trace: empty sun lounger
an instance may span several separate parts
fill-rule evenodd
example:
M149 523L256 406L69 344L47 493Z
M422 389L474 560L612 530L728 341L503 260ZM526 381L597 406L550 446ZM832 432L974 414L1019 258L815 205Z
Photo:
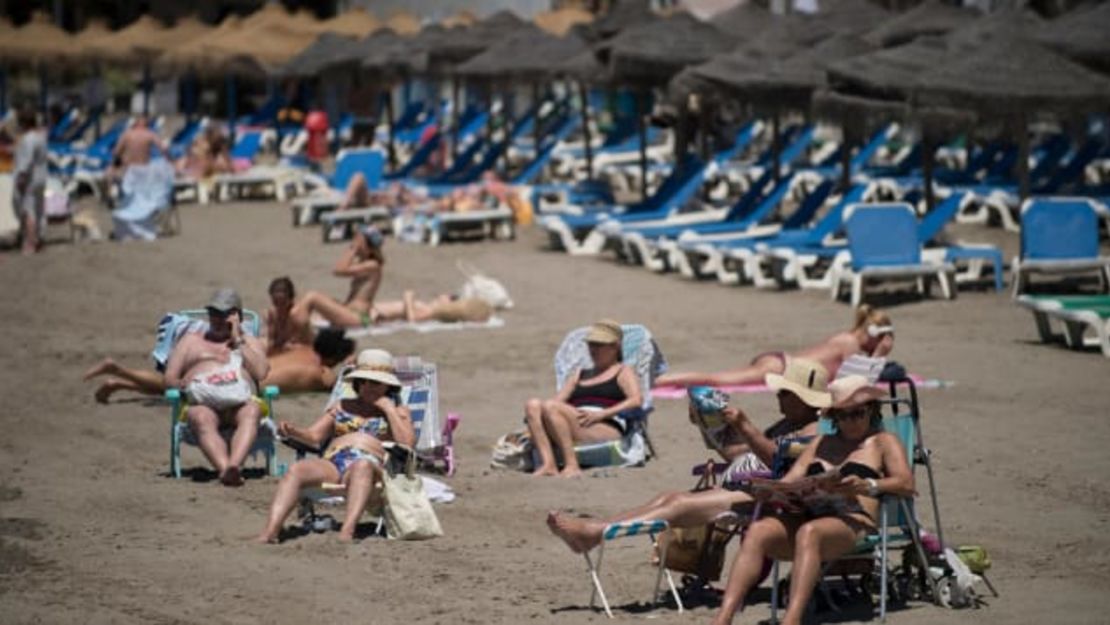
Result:
M365 178L368 188L372 191L380 188L382 183L386 156L380 149L374 148L342 149L337 156L335 172L330 176L307 175L304 182L313 189L308 195L295 199L291 206L293 225L297 226L316 223L320 220L321 215L336 208L342 203L347 186L356 174L360 174Z
M1020 295L1028 284L1029 274L1036 273L1063 275L1088 274L1097 270L1104 291L1110 286L1110 258L1099 254L1098 213L1096 204L1088 198L1037 198L1027 200L1022 208L1021 253L1012 263L1014 297Z
M1046 343L1057 342L1061 337L1066 345L1072 349L1078 350L1088 347L1096 346L1100 348L1104 356L1110 358L1110 295L1086 295L1068 296L1046 295L1042 296L1028 295L1019 295L1016 300L1018 304L1028 309L1033 313L1040 339ZM1064 331L1062 336L1053 331L1051 324L1053 320L1061 322Z

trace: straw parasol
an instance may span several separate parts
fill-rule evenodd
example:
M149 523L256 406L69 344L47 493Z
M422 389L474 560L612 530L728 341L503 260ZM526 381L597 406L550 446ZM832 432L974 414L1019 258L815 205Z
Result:
M330 19L317 23L316 31L323 33L332 33L352 37L364 37L377 30L383 26L381 21L361 7L356 7Z
M651 10L650 3L646 0L613 0L610 10L601 18L592 23L590 29L590 37L596 39L607 39L614 36L624 30L636 25L656 20L660 17Z
M390 16L385 22L385 26L391 29L395 32L401 35L415 35L421 31L421 24L420 19L408 12L404 11L399 11Z
M30 21L21 27L6 33L0 39L0 61L35 64L75 60L79 52L76 46L74 37L54 24L50 16L44 13L35 13Z
M441 20L440 24L446 28L463 27L468 27L473 25L478 22L478 18L474 14L469 11L463 10L454 15L453 15Z
M347 58L358 45L358 39L332 32L324 32L315 41L283 65L277 73L286 76L314 76L335 63L337 59Z
M877 46L890 47L909 42L918 37L929 35L942 35L967 25L969 21L979 17L979 13L973 10L953 6L937 0L929 0L908 11L886 21L867 33L866 38Z
M712 26L685 13L680 13L668 18L662 18L632 26L616 35L608 44L610 48L609 66L614 79L621 82L658 84L664 83L687 66L704 62L716 55L731 49L736 43L733 39Z
M1067 14L1043 26L1034 36L1038 41L1064 54L1070 58L1106 73L1110 73L1110 3L1100 3L1089 9L1082 8Z
M435 40L428 48L432 65L437 67L446 64L457 64L465 61L478 54L507 36L521 32L540 33L536 26L523 20L511 11L504 10L496 13L470 27L459 27L447 29L442 37Z
M517 33L492 46L455 69L456 73L463 76L492 80L497 79L540 79L549 77L555 73L557 64L587 50L587 43L576 35L557 37L542 31L528 29Z
M589 24L593 22L595 15L585 10L574 7L569 7L558 10L537 13L532 20L537 26L546 32L558 36L564 36L575 26L579 24Z
M166 50L156 60L157 65L174 69L198 69L213 70L230 56L221 47L221 41L242 37L243 33L243 19L238 16L230 16L217 26Z

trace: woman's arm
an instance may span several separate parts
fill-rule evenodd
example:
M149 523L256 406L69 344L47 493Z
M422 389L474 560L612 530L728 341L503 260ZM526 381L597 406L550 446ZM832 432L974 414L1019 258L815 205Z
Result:
M333 275L340 277L356 277L363 276L370 272L381 268L381 263L379 260L372 258L360 261L358 259L358 243L356 242L349 246L337 262L333 269Z
M799 457L793 464L786 474L781 479L782 482L793 482L805 477L808 466L815 460L817 451L824 437L819 435L814 438L805 448Z
M569 376L567 380L554 397L555 400L560 402L567 403L581 375L581 369L578 369Z
M334 419L331 408L307 428L300 428L287 421L280 422L278 430L282 437L293 439L318 449L323 443L329 439L334 427Z
M375 403L384 413L389 424L389 428L394 442L410 447L415 446L415 433L408 410L404 408L399 408L387 397L382 397Z
M888 493L912 498L916 493L914 476L905 451L899 439L890 433L884 432L879 434L879 440L885 477L876 480L876 486L880 493Z
M772 466L777 448L776 443L770 439L751 422L743 409L729 407L722 412L723 419L728 422L736 434L746 443L748 448L768 467Z

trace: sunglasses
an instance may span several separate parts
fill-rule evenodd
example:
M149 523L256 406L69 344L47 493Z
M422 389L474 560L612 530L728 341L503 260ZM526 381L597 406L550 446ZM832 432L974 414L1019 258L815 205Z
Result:
M848 410L838 410L830 412L829 417L835 421L851 420L860 419L867 417L869 412L867 406L862 406L857 408Z

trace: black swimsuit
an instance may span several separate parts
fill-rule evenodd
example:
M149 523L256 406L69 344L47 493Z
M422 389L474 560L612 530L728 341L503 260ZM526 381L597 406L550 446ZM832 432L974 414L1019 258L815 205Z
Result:
M577 407L589 407L608 408L624 401L627 397L617 382L620 372L619 368L617 374L602 382L589 385L582 384L581 379L593 377L599 372L593 370L580 372L579 379L567 401L571 405ZM623 435L627 433L627 422L619 416L612 416L600 422L616 429Z
M805 511L805 517L810 518L816 518L830 516L842 517L854 514L861 514L874 521L871 516L860 504L856 498L846 498L834 497L823 501L819 500L811 502ZM858 462L847 462L835 469L841 477L853 475L863 479L878 479L882 476L869 466ZM819 475L828 471L823 463L814 460L806 469L806 476Z
M869 466L861 463L853 462L846 462L838 468L838 473L843 477L854 475L863 479L880 479L881 475ZM820 462L816 461L807 466L806 476L819 475L826 472L824 464Z

